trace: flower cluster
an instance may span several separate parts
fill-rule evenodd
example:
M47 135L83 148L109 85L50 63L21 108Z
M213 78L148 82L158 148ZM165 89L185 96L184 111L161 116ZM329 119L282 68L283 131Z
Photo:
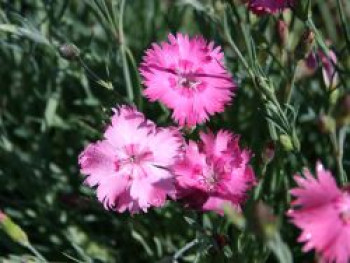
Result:
M187 144L179 129L183 126L194 126L207 120L210 115L224 111L224 106L230 102L236 86L223 64L223 54L220 47L214 47L214 43L208 43L201 37L190 38L186 35L179 34L175 36L169 34L169 42L164 42L159 45L155 44L147 52L140 69L146 88L143 94L152 101L158 100L173 111L173 118L179 124L180 128L170 127L160 128L133 107L122 106L116 109L102 140L87 146L80 155L79 160L81 171L86 177L85 182L88 186L97 188L97 196L107 209L123 212L138 213L152 207L162 207L168 198L179 200L188 207L203 210L211 210L221 213L224 203L238 208L245 198L246 191L250 189L255 179L253 171L249 165L250 155L249 150L241 150L238 144L239 138L226 131L220 131L217 135L201 133L201 142L197 143L192 140Z
M152 207L163 207L168 199L179 201L184 207L204 211L213 211L222 215L225 206L240 210L248 191L254 186L256 179L252 168L249 163L252 156L250 150L239 147L239 136L225 130L220 130L216 133L199 131L199 141L187 140L181 130L197 130L180 128L194 128L208 120L210 116L224 111L225 106L231 102L236 86L224 65L221 49L199 37L190 38L186 35L178 34L168 36L168 41L153 45L147 52L139 69L145 86L144 95L152 102L158 101L173 111L172 116L178 127L159 127L135 108L126 105L116 108L102 140L88 145L79 157L79 163L87 185L96 188L97 198L106 208L119 212L128 211L132 214L146 211ZM340 189L329 171L325 170L321 164L317 164L317 179L307 169L304 177L296 174L295 179L298 186L291 190L291 194L296 198L288 214L294 224L303 231L298 241L305 242L304 251L315 249L325 262L347 263L350 259L350 189ZM337 78L335 67L337 60L334 52L330 52L327 56L321 51L310 55L304 62L307 67L314 70L317 64L316 55L320 60L323 67L323 74L326 85L332 87ZM292 5L292 1L278 0L272 1L250 0L248 6L255 13L274 13Z

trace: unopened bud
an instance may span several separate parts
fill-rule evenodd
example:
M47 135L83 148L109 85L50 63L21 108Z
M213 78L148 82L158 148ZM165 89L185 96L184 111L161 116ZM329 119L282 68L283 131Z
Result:
M335 120L331 117L327 115L323 114L320 114L317 121L317 125L319 129L322 133L328 134L332 133L335 129L336 128L336 124Z
M224 213L227 217L229 221L239 229L242 230L244 230L246 226L246 219L242 213L242 212L237 210L236 208L231 205L225 204L223 208L224 212Z
M278 20L276 25L276 29L279 42L279 43L281 47L285 47L287 45L289 32L288 26L285 21L281 20Z
M275 145L273 141L269 141L265 146L262 153L262 158L264 163L267 164L271 162L274 157L275 153Z
M285 151L289 152L294 150L294 147L291 139L290 136L286 135L287 134L283 134L279 136L279 140L282 146Z
M322 72L325 85L328 90L334 90L339 83L339 78L338 73L336 69L337 59L335 52L333 50L329 50L328 55L327 55L321 50L320 49L318 53L321 60L322 66Z
M5 214L4 213L0 211L0 226L7 235L15 242L20 244L24 246L27 246L29 243L28 237L27 237L26 233Z
M310 30L306 30L299 41L298 45L296 46L295 53L296 59L299 60L307 58L307 57L312 49L315 42L315 33Z
M259 234L268 239L273 238L278 231L278 222L277 218L274 214L272 208L270 207L262 201L259 201L254 207L255 229L258 233Z
M340 105L339 103L341 113L344 115L350 115L350 93L343 95L341 99L340 100Z
M68 60L73 60L77 59L80 55L80 51L74 44L66 43L59 47L59 52L61 56L62 57Z
M338 107L337 112L338 112L337 117L337 124L338 126L342 126L349 125L350 123L350 93L343 95L339 101L338 105L336 106Z

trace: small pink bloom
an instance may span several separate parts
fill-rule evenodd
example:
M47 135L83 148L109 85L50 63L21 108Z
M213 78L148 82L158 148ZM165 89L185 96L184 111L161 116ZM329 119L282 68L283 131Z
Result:
M173 110L172 117L182 126L195 126L196 124L205 122L212 114L223 112L225 107L231 100L235 86L230 75L224 67L224 56L220 47L215 47L213 42L208 43L200 36L190 38L179 33L175 36L170 34L168 38L168 42L163 42L159 44L153 44L151 49L147 50L140 69L141 74L143 77L145 86L144 95L152 101L160 101L169 108Z
M86 184L91 187L97 186L97 196L99 201L103 203L106 209L111 209L121 212L128 210L132 213L140 212L140 210L145 211L152 206L158 207L163 206L168 195L174 195L174 180L173 175L169 172L169 168L175 161L178 155L182 142L181 136L176 128L157 128L153 122L146 120L143 114L130 107L123 106L116 109L110 125L104 133L104 139L95 143L88 145L79 157L79 163L81 168L81 172L86 176Z
M173 169L176 177L177 189L177 197L181 199L186 206L197 209L215 211L221 214L224 205L229 205L239 209L241 203L245 200L246 192L251 188L255 181L254 173L252 169L248 164L251 156L248 150L241 150L238 144L239 138L226 131L219 131L217 135L210 133L200 133L201 142L200 146L191 140L187 146L183 158L176 163Z
M307 251L314 249L322 256L323 262L327 262L346 263L350 261L350 191L344 190L338 188L335 181L330 172L324 169L319 162L316 167L317 178L313 177L309 170L305 170L304 177L297 175L294 178L299 186L291 190L291 194L297 198L293 203L293 208L287 213L291 218L293 223L302 230L301 235L298 240L306 243L303 250Z
M290 7L294 4L295 0L248 0L248 8L254 13L258 15L271 14L272 14L283 11L286 8Z

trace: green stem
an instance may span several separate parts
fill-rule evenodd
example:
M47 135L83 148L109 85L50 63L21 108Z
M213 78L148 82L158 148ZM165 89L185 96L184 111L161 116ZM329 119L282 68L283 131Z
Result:
M338 145L339 152L338 155L338 160L337 160L340 171L340 177L343 184L343 185L347 183L347 177L343 167L343 159L344 149L344 145L346 138L347 132L348 127L346 125L339 130Z
M184 253L185 253L200 242L198 240L197 238L192 241L188 243L183 247L179 250L177 251L173 257L173 262L176 263L178 259L182 257Z
M316 27L312 19L310 18L308 18L307 22L306 20L306 25L308 26L310 30L314 32L316 41L318 45L319 45L322 50L324 54L328 55L330 51L327 45L324 41L322 37L320 32L319 31Z
M293 71L292 69L293 74L292 72L293 75L291 79L290 85L287 90L286 94L286 98L285 103L288 104L289 104L292 96L295 83L297 67L298 67L298 63L297 65L293 66Z
M125 4L126 2L125 0L121 0L121 4L119 16L119 32L120 50L122 59L123 67L123 72L126 84L127 93L129 101L132 102L134 101L134 94L131 81L129 68L128 65L126 54L126 50L124 34L123 29L123 20L125 8Z
M339 138L337 138L337 135L335 129L330 135L330 137L333 148L334 154L336 159L337 169L339 177L340 182L344 185L346 182L347 181L346 178L344 171L342 162L343 156L343 146L345 139L346 133L347 131L342 128L341 129L339 133Z
M346 17L344 13L343 7L341 5L340 0L337 0L337 5L340 18L343 32L345 37L346 42L348 50L350 51L350 34L347 21L346 22Z
M25 247L27 247L32 253L34 255L42 262L48 262L41 254L40 252L35 249L32 245L28 243L28 244L25 245Z

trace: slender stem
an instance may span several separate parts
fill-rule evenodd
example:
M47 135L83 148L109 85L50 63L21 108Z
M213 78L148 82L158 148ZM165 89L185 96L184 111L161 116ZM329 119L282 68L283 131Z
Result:
M176 263L178 259L182 257L184 253L185 253L200 242L198 240L197 238L192 241L188 243L183 247L179 250L177 251L173 257L173 263Z
M116 32L117 26L111 16L106 3L106 0L102 0L103 6L103 7L105 10L106 15L112 29L114 35Z
M334 154L336 159L337 167L339 178L342 184L345 184L347 180L346 179L344 171L342 162L343 156L343 146L345 139L346 133L346 129L345 131L343 127L339 133L339 138L337 138L337 136L336 131L333 131L330 135L331 142L333 147Z
M338 156L339 154L338 158L337 163L338 161L338 165L340 168L340 177L342 181L343 184L347 183L347 177L344 170L343 165L343 161L344 145L346 138L348 126L345 126L341 128L339 132L338 143L338 150L339 148Z
M316 27L312 19L310 18L306 21L306 25L313 31L315 35L316 41L326 56L327 55L330 53L329 49L327 45L324 41L322 37L320 32L319 31Z
M350 51L350 34L348 26L342 5L341 6L340 0L337 0L337 5L340 18L343 32L345 37L346 42L348 50Z
M119 15L119 33L120 49L122 58L123 66L123 72L126 84L127 93L129 101L133 103L134 98L134 94L131 82L130 73L128 66L127 58L126 55L126 51L124 35L123 28L123 20L125 8L125 4L126 2L125 0L121 0L121 5Z
M231 36L228 30L227 17L226 12L224 15L224 31L228 41L231 46L240 60L247 71L251 77L253 79L254 79L254 75L248 63L245 59L240 51L231 37Z
M25 245L25 247L26 247L42 262L48 262L42 255L40 252L35 249L32 245L28 243L28 244Z
M287 88L286 99L285 103L288 104L289 104L292 96L293 90L295 85L296 73L298 67L298 63L297 65L293 66L292 72L293 75L291 79L290 86Z

